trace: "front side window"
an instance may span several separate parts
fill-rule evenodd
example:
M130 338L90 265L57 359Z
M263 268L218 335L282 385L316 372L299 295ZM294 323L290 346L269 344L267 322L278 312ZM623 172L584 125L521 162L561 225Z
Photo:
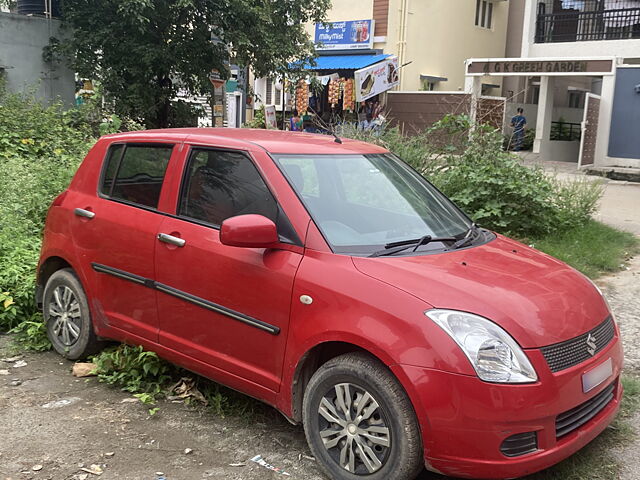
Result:
M152 208L157 208L164 176L172 153L173 145L116 144L110 148L107 156L100 190L102 194L112 198Z
M226 218L246 214L260 214L277 223L278 217L278 205L253 163L245 154L238 152L195 149L191 153L180 200L179 215L219 227Z
M429 235L433 237L463 237L472 223L459 209L418 174L390 153L367 155L282 155L275 157L277 162L334 251L338 253L370 254L393 242L400 242ZM443 247L433 243L420 251Z

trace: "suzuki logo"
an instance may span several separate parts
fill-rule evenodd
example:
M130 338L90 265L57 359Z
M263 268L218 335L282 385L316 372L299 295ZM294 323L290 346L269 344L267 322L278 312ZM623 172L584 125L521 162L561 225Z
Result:
M587 351L591 356L594 356L596 352L597 347L596 338L590 333L586 339Z

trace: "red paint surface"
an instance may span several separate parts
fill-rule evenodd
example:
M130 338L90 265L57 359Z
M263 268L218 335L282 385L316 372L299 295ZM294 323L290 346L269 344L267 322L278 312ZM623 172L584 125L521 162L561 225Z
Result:
M299 364L311 349L326 342L342 342L366 350L386 364L400 381L412 401L422 430L426 464L454 476L501 478L520 476L550 466L578 450L609 425L619 405L621 386L616 389L616 399L587 424L556 443L554 429L555 416L598 394L605 384L584 395L581 385L581 374L612 357L615 378L623 365L619 334L606 349L579 365L553 375L538 348L577 336L600 324L609 313L599 293L584 277L557 260L502 236L484 245L442 254L377 258L360 258L334 254L268 153L382 153L382 148L346 139L341 146L328 136L238 129L178 129L104 136L86 157L65 195L58 198L48 213L40 266L53 256L64 260L76 271L88 295L97 334L106 337L138 344L188 368L275 406L289 416L293 415L292 387ZM280 244L275 248L238 248L222 244L218 230L175 217L181 179L191 144L243 150L250 156L292 224L304 247ZM525 350L540 379L530 385L498 385L481 382L464 354L448 335L422 313L432 307L463 310L489 318L503 327ZM157 211L145 210L96 195L102 163L109 144L126 141L175 143ZM92 270L91 262L107 265L172 287L258 319L280 329L278 336L156 290ZM540 451L510 460L499 453L500 442L513 433L538 430ZM186 240L182 248L158 242L157 233L166 233ZM74 208L84 208L97 214L92 220L74 216ZM299 302L301 294L313 297L312 305Z
M229 218L223 221L220 230L220 240L224 245L248 248L269 248L277 245L279 241L276 226L272 221L260 215L243 215Z

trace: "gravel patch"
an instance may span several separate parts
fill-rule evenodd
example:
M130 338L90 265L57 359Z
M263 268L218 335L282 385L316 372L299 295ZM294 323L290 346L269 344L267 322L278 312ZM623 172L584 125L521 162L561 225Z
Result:
M629 263L626 270L614 275L602 278L596 282L602 288L614 314L621 331L625 355L625 370L640 371L640 315L640 255L632 259Z

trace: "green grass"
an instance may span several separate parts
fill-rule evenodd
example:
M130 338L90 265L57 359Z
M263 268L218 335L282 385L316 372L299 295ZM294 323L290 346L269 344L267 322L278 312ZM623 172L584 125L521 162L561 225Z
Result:
M575 268L591 278L596 278L604 274L619 271L627 260L640 251L640 241L633 234L620 231L596 221L590 219L585 225L558 235L552 235L538 239L531 239L527 242L536 248L561 260Z
M628 422L629 418L640 411L640 378L627 375L622 380L625 390L621 410L613 424L587 446L569 458L555 466L539 473L524 478L521 480L613 480L618 478L621 470L621 465L612 452L612 448L624 446L634 440L636 436Z

